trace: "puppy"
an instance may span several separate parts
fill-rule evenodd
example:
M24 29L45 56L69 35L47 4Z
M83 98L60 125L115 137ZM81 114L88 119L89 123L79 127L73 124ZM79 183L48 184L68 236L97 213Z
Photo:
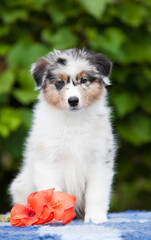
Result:
M67 50L55 50L51 52L45 57L40 58L37 62L32 65L31 72L33 77L40 92L38 102L34 108L32 128L27 139L22 167L19 173L10 186L10 193L14 204L19 203L25 204L28 195L32 192L53 188L58 191L63 191L76 196L77 200L75 210L78 216L83 216L85 222L91 221L97 224L106 221L110 198L112 181L114 173L115 142L110 121L110 110L106 102L107 91L105 86L110 84L109 80L112 64L105 55L75 48Z

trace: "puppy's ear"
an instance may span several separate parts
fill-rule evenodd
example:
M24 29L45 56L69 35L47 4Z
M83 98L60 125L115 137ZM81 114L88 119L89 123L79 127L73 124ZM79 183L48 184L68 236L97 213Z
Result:
M107 58L108 57L102 54L92 54L89 60L90 60L91 64L95 65L95 66L97 70L100 74L103 80L103 81L106 85L110 85L109 75L110 75L112 68L112 62Z
M31 72L33 77L36 83L36 90L38 90L42 88L43 87L45 78L48 68L50 64L49 60L45 58L39 58L37 62L33 64L32 63Z

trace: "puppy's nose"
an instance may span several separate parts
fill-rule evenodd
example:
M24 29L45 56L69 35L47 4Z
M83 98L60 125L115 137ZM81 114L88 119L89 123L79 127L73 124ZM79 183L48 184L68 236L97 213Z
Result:
M77 106L79 102L79 101L78 97L74 96L72 98L71 96L68 100L69 105L73 107Z

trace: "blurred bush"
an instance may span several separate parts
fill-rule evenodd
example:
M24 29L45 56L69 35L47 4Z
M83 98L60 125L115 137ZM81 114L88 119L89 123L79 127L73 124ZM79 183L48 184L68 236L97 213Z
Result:
M62 1L56 0L26 0L22 1L16 0L1 0L0 7L0 37L1 41L0 46L0 157L1 207L0 212L4 212L9 209L9 199L7 195L7 188L8 184L16 173L21 162L21 158L24 140L31 125L31 108L37 97L37 92L34 91L34 82L31 77L30 72L30 67L33 62L55 48L62 49L85 46L89 49L107 54L113 62L113 72L111 77L113 84L109 89L109 100L114 109L112 118L119 145L116 167L116 173L111 210L116 211L129 209L142 209L151 210L150 202L151 202L151 0L118 0L114 1L110 0L66 0Z

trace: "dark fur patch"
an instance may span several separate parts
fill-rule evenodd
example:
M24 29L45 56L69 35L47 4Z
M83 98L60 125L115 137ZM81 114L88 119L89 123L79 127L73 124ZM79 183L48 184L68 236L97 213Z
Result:
M54 83L55 82L55 78L54 74L50 73L52 72L50 71L49 70L46 76L46 78L50 83Z
M91 64L96 66L96 68L100 74L105 76L109 76L110 73L112 68L112 64L111 62L105 55L91 52L88 58L88 59Z
M33 73L33 78L35 79L36 83L36 84L38 88L41 87L42 82L41 73L40 75L38 71L37 71Z
M90 83L94 82L97 78L91 75L88 75L88 80Z
M79 85L77 84L79 83L73 80L72 81L73 85L75 86Z
M66 59L62 58L58 58L57 62L60 64L65 65L66 65L67 61Z
M70 82L70 77L68 75L67 80L67 84L71 83Z
M37 62L36 64L35 62L35 66L32 72L33 78L35 79L37 87L40 88L42 87L43 76L47 70L48 64L49 66L49 61L47 59L43 58L39 58L39 60Z

